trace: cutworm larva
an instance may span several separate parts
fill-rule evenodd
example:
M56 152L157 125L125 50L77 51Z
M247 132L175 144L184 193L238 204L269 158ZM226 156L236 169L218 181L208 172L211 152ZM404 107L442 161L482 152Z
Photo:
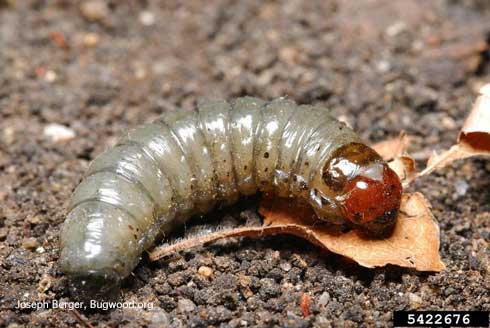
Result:
M219 204L232 204L240 197L262 192L295 199L311 205L320 220L339 225L346 225L372 235L387 234L393 227L400 204L402 189L399 179L375 151L362 143L359 138L349 127L335 119L322 107L300 105L283 98L268 102L253 97L242 97L229 102L217 101L204 103L195 111L179 111L168 113L153 123L141 126L127 133L115 147L101 154L91 163L84 179L74 191L69 208L69 213L61 231L61 252L60 265L71 281L71 288L81 297L105 297L118 292L120 281L131 273L138 262L143 251L151 246L159 233L168 234L175 226L183 223L193 215L204 214Z

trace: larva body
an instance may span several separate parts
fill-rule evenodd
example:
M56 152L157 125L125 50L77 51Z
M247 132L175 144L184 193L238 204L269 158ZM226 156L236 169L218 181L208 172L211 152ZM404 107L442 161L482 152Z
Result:
M153 123L141 126L131 131L119 141L118 145L98 156L91 164L85 177L73 194L68 215L61 232L61 268L71 279L73 287L86 296L107 295L117 291L116 285L136 267L143 251L151 246L159 233L168 234L174 226L183 223L193 215L206 213L218 204L232 204L240 197L262 192L293 198L311 205L321 220L336 224L349 225L372 234L386 233L393 226L401 197L401 186L397 177L373 150L361 143L359 137L349 128L329 115L325 108L297 104L284 98L268 102L246 96L229 102L219 101L202 104L197 111L178 111L166 114Z

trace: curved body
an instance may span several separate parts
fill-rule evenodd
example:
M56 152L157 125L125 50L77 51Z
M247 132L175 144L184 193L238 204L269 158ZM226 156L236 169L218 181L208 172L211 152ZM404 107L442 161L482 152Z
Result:
M376 153L362 143L357 135L344 124L330 116L325 108L297 104L284 98L268 102L250 96L229 101L208 102L200 106L197 111L178 111L166 114L155 122L134 129L121 139L117 146L99 155L91 164L85 177L73 194L68 215L61 232L61 267L79 291L106 295L116 290L115 286L134 269L144 250L151 246L159 233L167 234L177 225L183 223L193 215L206 213L218 204L232 204L240 197L262 192L293 198L309 203L315 210L321 220L336 224L346 224L369 231L378 232L392 226L400 203L401 187L391 171ZM375 188L378 195L372 195Z

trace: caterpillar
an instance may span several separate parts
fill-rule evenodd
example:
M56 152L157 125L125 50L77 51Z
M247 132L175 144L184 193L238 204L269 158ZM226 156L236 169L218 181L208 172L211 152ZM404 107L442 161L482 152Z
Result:
M267 102L253 97L242 97L229 101L213 101L202 103L196 111L176 111L167 113L152 123L135 128L120 139L116 146L99 155L90 165L84 178L73 193L66 218L61 230L61 255L59 261L62 271L68 276L70 289L80 298L89 297L110 298L118 294L121 281L130 274L140 260L143 251L151 247L159 234L168 235L174 227L182 224L192 216L204 214L216 206L233 204L242 196L254 195L258 192L292 198L313 208L319 220L332 224L348 226L375 237L389 234L394 226L401 199L402 188L398 177L374 150L365 145L354 131L331 116L326 108L299 104L284 98Z

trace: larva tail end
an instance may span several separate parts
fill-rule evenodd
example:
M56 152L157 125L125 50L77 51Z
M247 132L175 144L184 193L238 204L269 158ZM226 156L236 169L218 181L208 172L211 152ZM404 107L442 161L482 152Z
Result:
M120 287L121 281L119 277L115 272L109 271L90 271L83 274L78 273L78 274L69 275L69 288L70 296L74 299L88 303L92 300L103 301L114 301L118 299L120 295Z
M373 237L382 238L390 235L395 225L397 216L401 201L402 191L402 187L399 178L395 172L384 163L383 168L382 179L374 178L367 175L360 175L351 180L345 187L344 192L346 196L344 203L345 215L348 220L362 232L366 235Z

